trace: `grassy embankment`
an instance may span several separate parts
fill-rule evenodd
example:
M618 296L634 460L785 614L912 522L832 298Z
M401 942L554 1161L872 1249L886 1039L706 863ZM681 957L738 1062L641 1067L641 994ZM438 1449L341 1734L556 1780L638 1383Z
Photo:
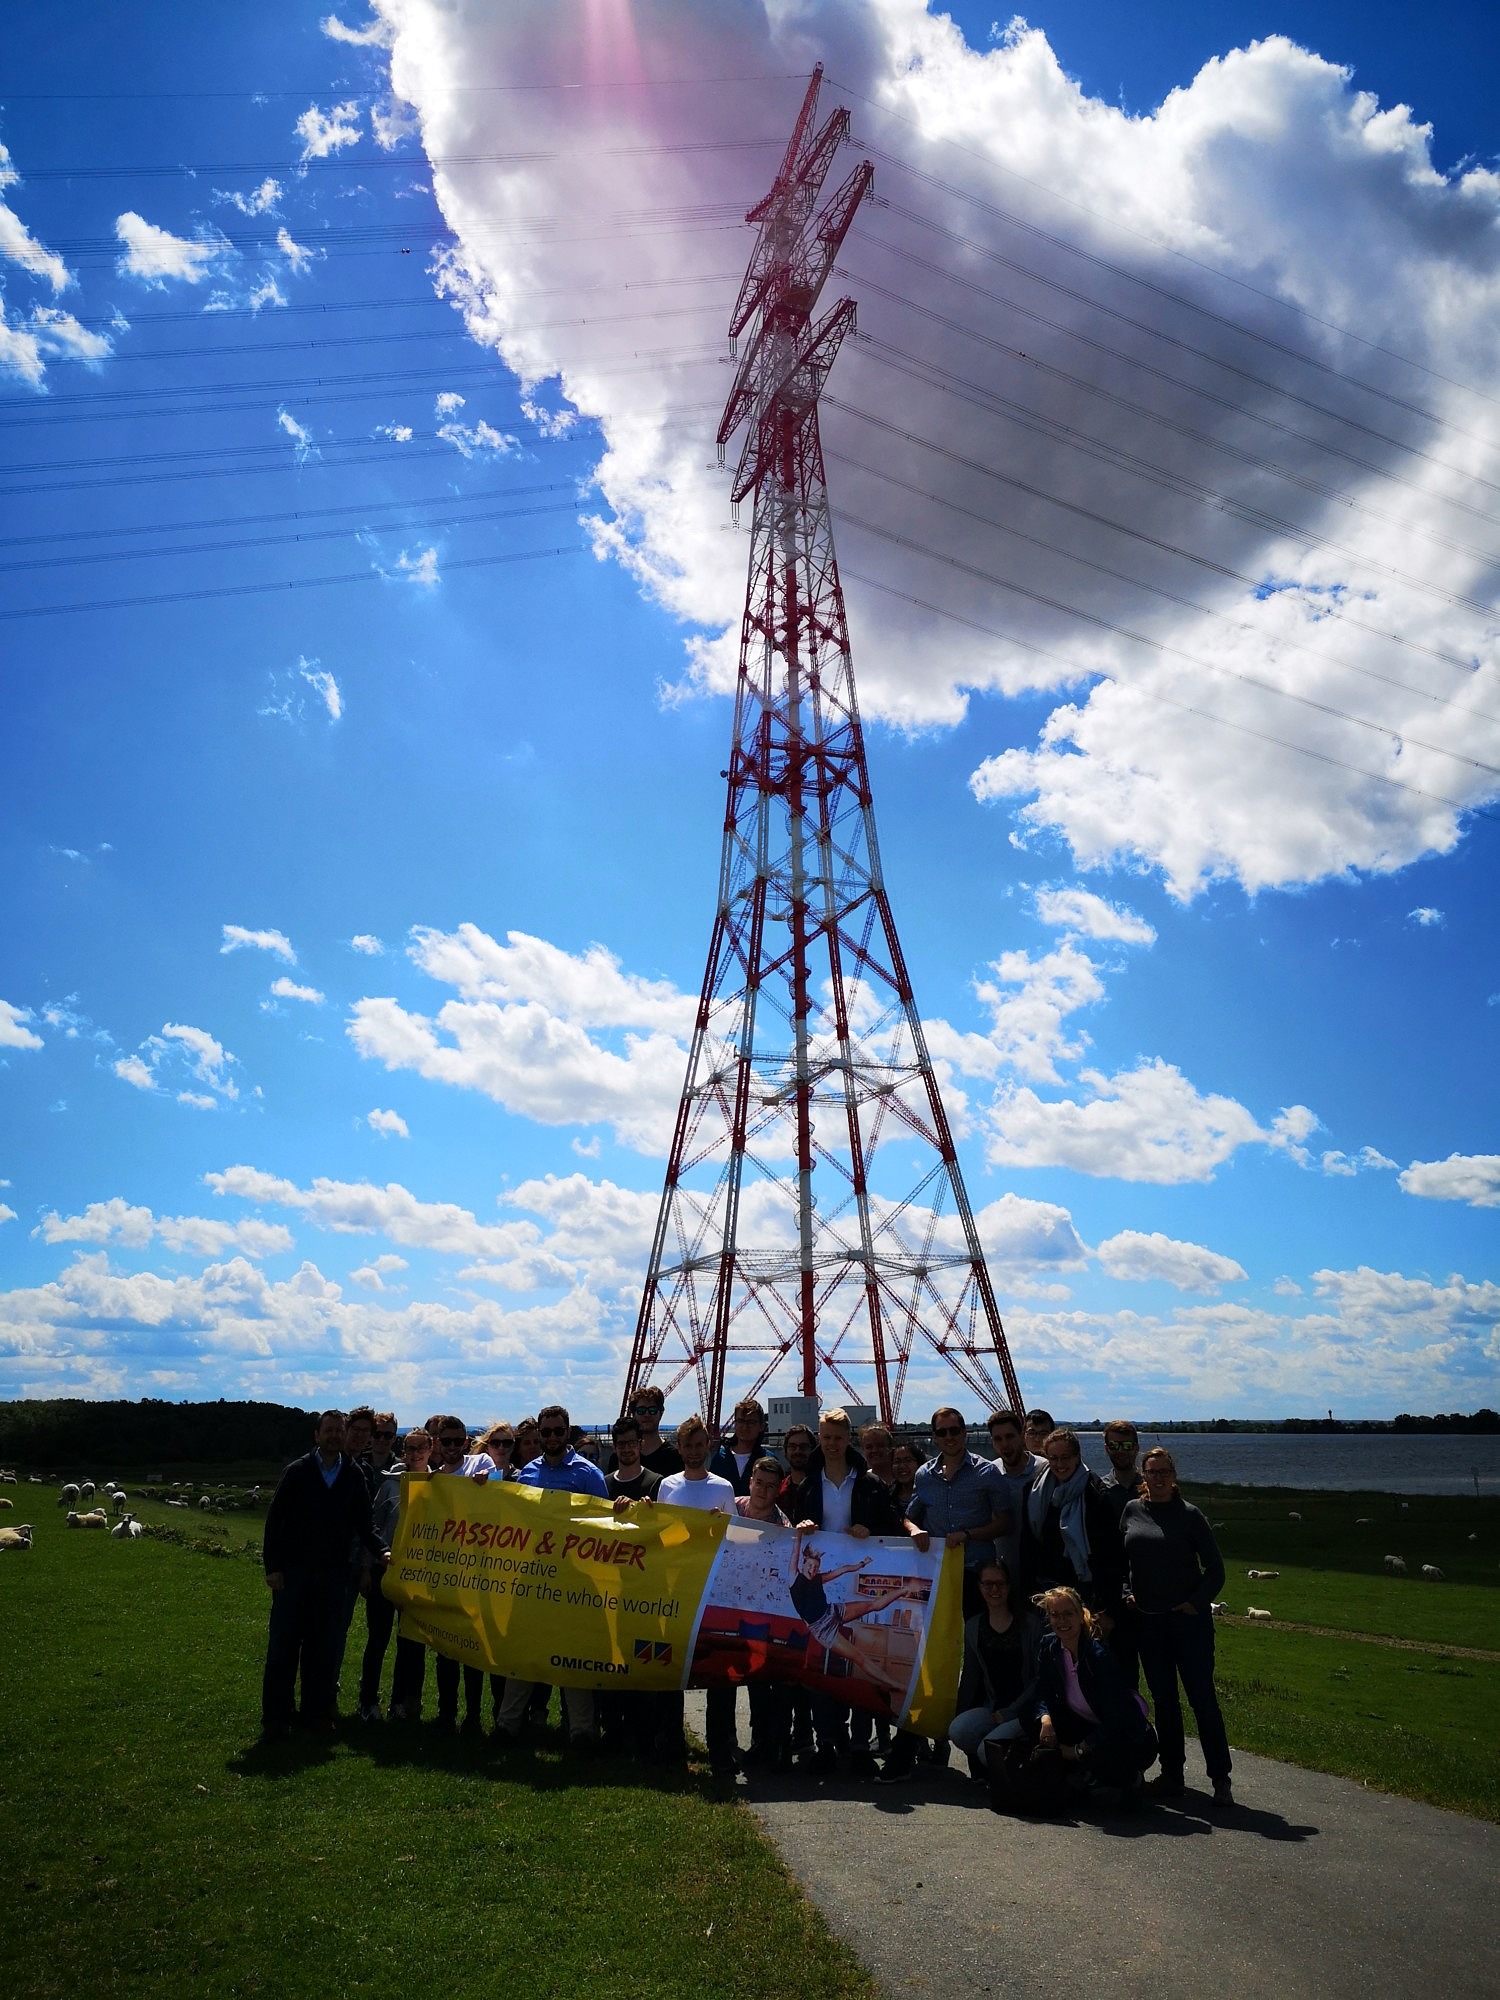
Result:
M1500 1501L1413 1496L1404 1507L1392 1496L1204 1487L1187 1490L1215 1523L1228 1574L1224 1597L1234 1614L1256 1605L1278 1620L1357 1638L1231 1622L1217 1628L1219 1685L1232 1745L1493 1820L1500 1820ZM1385 1554L1405 1557L1407 1577L1386 1575ZM1422 1563L1438 1565L1449 1580L1438 1585L1420 1577ZM1275 1581L1250 1581L1249 1567L1280 1570ZM1420 1650L1372 1640L1414 1641ZM1489 1660L1463 1656L1466 1650L1491 1653Z
M711 1798L696 1777L644 1781L605 1760L584 1765L547 1750L507 1755L428 1731L352 1727L334 1741L255 1749L266 1591L254 1559L207 1560L193 1548L64 1531L45 1489L20 1489L39 1537L31 1553L0 1558L0 1844L0 1960L27 1997L387 1994L438 1980L445 1994L487 1996L514 1985L539 1996L619 1989L712 2000L781 1988L793 1967L797 1992L826 2000L868 2000L874 1986L833 1939L740 1807ZM211 1525L150 1503L142 1508L196 1539L221 1539L240 1549L258 1524L238 1514L216 1538Z

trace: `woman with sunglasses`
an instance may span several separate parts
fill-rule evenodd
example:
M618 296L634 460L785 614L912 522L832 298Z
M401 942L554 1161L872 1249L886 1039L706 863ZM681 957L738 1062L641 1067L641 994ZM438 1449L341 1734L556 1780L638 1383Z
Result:
M1121 1520L1130 1597L1136 1612L1140 1658L1154 1705L1162 1768L1152 1788L1158 1796L1178 1797L1184 1793L1185 1739L1178 1680L1192 1707L1216 1808L1233 1805L1230 1749L1214 1682L1215 1635L1210 1603L1224 1585L1225 1567L1208 1521L1199 1509L1184 1500L1178 1488L1175 1465L1171 1452L1156 1446L1143 1459L1141 1497L1127 1502Z
M515 1462L517 1435L515 1428L502 1420L490 1426L477 1442L476 1450L489 1456L496 1468L498 1476L505 1481L514 1481L518 1469Z

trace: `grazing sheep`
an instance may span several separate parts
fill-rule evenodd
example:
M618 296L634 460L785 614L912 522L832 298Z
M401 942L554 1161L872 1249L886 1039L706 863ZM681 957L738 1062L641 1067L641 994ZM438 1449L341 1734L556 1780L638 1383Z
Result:
M1409 1511L1409 1501L1403 1500L1399 1503L1401 1511Z
M1288 1517L1290 1521L1301 1523L1303 1517L1300 1512L1290 1511Z
M1385 1555L1384 1560L1384 1567L1389 1573L1397 1575L1405 1575L1407 1571L1407 1566L1404 1559L1395 1555Z
M1430 1564L1422 1564L1421 1573L1424 1579L1431 1581L1446 1581L1445 1573L1438 1566Z
M127 1507L128 1496L124 1489L117 1489L110 1496L113 1505L117 1513L123 1513Z
M97 1490L95 1481L85 1481L80 1483L79 1491L81 1499L91 1503L95 1500Z
M198 1504L201 1511L209 1511L213 1505L213 1501L210 1495L204 1494L199 1499Z
M1229 1608L1226 1602L1220 1601L1212 1601L1210 1605L1210 1612L1213 1617L1223 1617L1227 1613Z
M79 1487L75 1484L70 1483L63 1486L59 1494L57 1503L60 1508L76 1507L80 1499Z
M0 1552L25 1550L31 1548L33 1532L31 1524L23 1524L16 1528L0 1528Z
M1246 1615L1248 1619L1255 1621L1269 1621L1273 1618L1270 1610L1253 1607L1248 1607Z
M1372 1517L1357 1517L1354 1524L1357 1525L1373 1525Z
M0 1471L0 1484L14 1484L18 1483L17 1474L13 1471Z
M66 1517L66 1526L70 1528L91 1529L105 1529L108 1525L108 1516L102 1509L85 1512L70 1511Z
M1471 1533L1467 1539L1471 1542L1477 1541L1478 1538L1476 1533Z
M14 1502L8 1499L0 1499L0 1509L13 1510L14 1506Z
M1274 1580L1279 1578L1279 1571L1259 1569L1249 1569L1246 1574L1252 1580Z
M187 1502L179 1498L167 1498L163 1504L170 1508L184 1509L187 1505Z

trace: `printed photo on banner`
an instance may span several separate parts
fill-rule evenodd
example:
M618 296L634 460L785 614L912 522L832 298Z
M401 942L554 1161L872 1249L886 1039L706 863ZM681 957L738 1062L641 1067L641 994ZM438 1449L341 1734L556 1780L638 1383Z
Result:
M731 1522L710 1574L694 1644L690 1679L697 1685L792 1681L842 1702L900 1720L910 1704L927 1637L930 1608L939 1572L940 1552L922 1554L908 1538L856 1538L815 1530L797 1532L738 1519Z

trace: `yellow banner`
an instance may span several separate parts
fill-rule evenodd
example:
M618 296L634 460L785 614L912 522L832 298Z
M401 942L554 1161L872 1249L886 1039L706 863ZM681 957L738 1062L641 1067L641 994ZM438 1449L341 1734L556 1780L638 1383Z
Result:
M638 1503L617 1518L606 1500L505 1483L438 1477L403 1482L403 1504L384 1591L401 1609L401 1634L484 1671L527 1680L628 1692L702 1685L789 1681L883 1715L924 1734L942 1735L953 1715L961 1641L962 1560L957 1552L920 1551L910 1538L865 1538L793 1531L694 1509Z

